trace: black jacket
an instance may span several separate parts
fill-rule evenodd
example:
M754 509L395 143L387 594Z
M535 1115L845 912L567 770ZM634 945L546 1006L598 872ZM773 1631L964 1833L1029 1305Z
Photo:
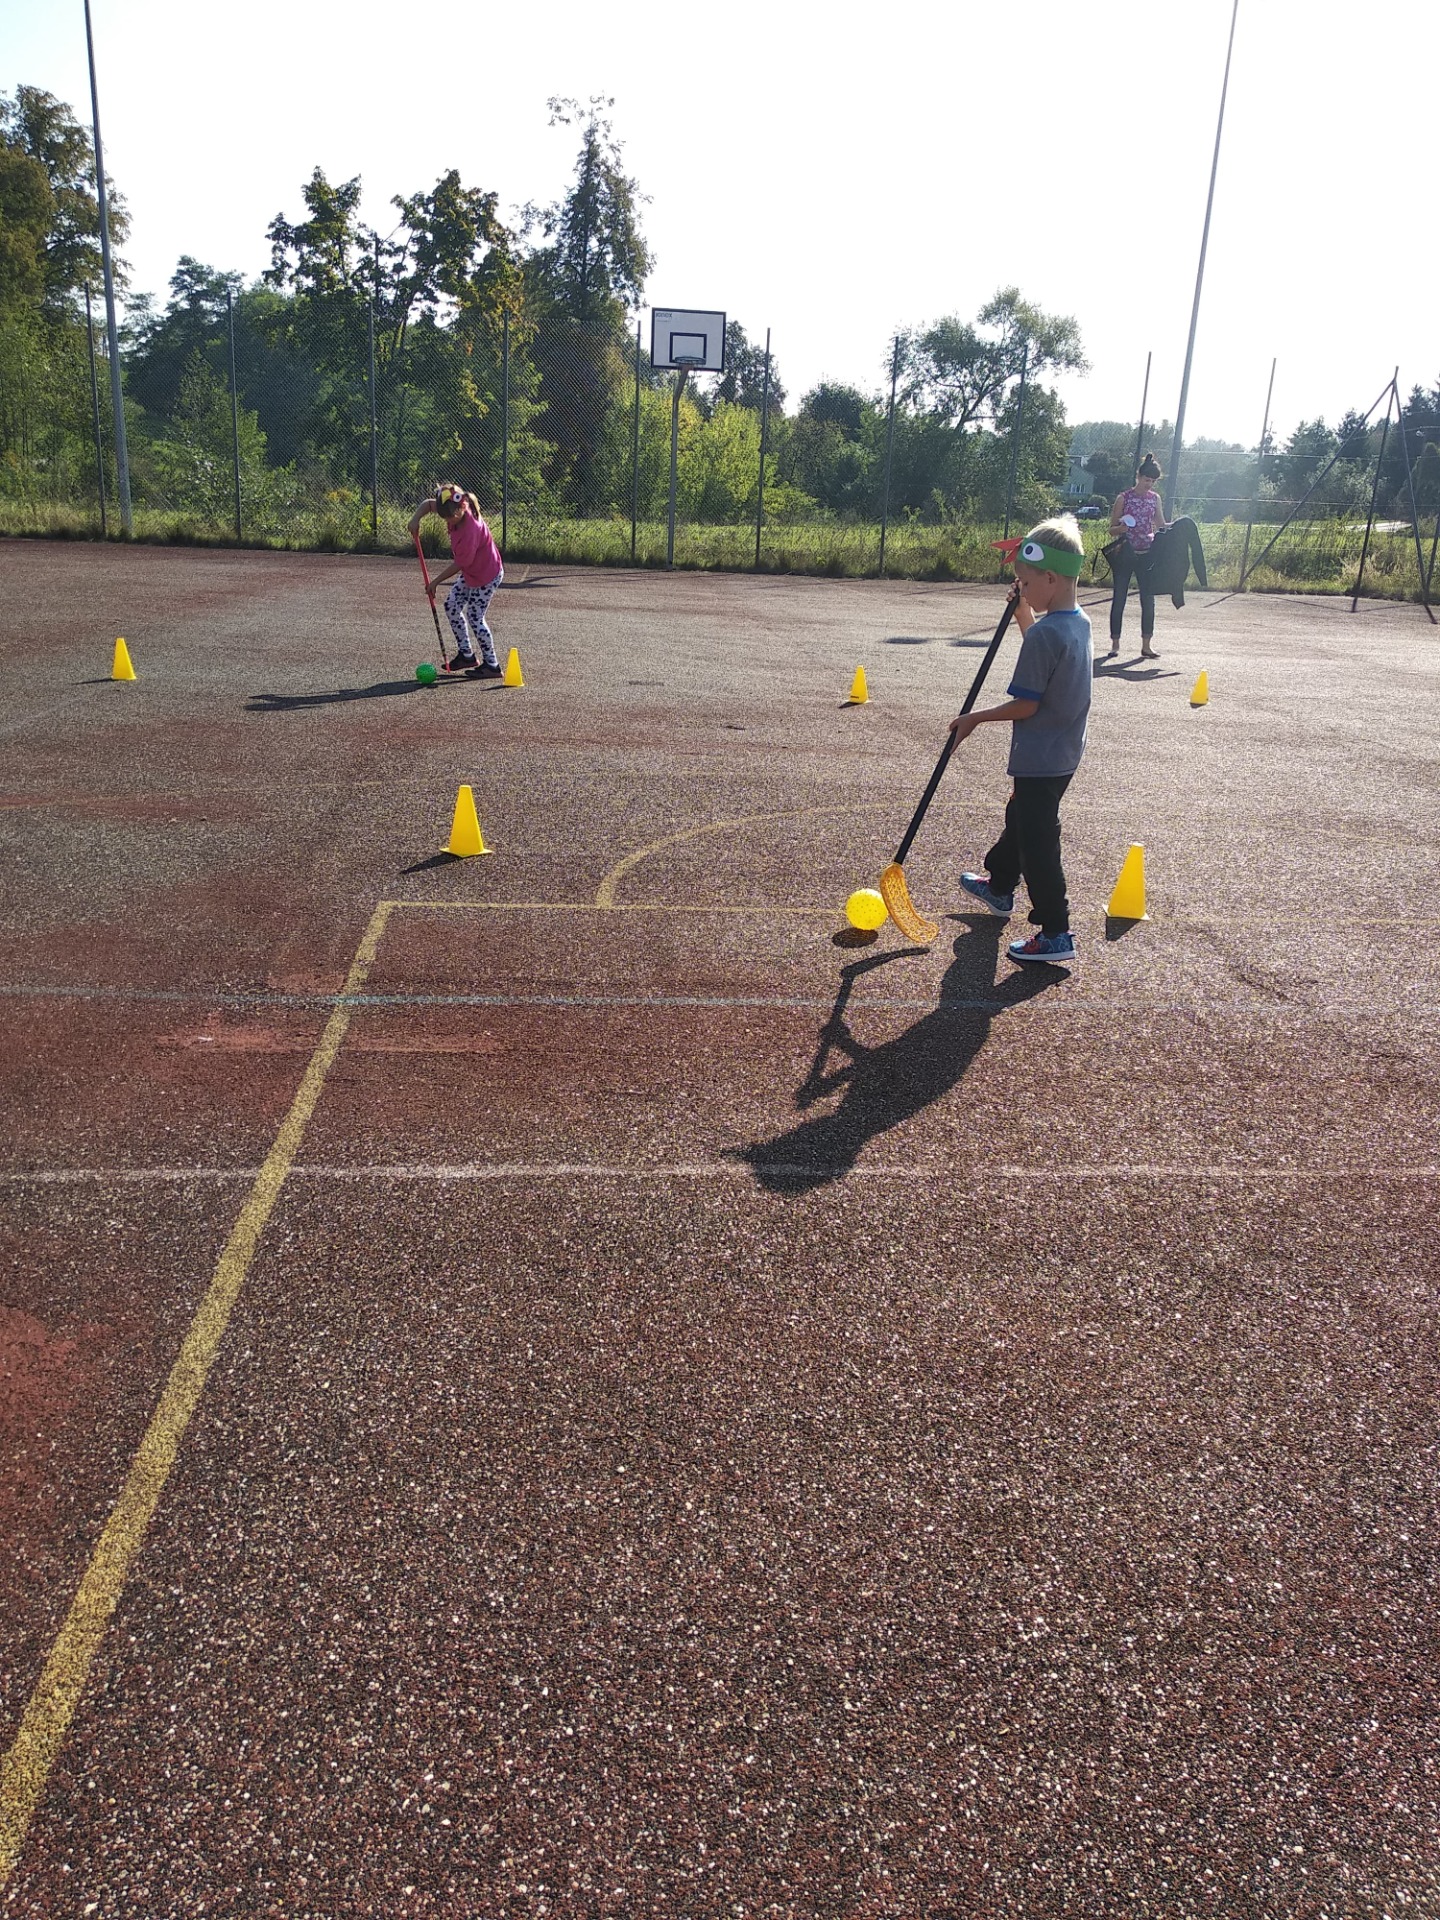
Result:
M1157 595L1168 592L1176 608L1184 606L1184 588L1192 566L1200 588L1208 588L1204 554L1198 529L1192 517L1183 516L1156 534L1150 551L1149 586Z

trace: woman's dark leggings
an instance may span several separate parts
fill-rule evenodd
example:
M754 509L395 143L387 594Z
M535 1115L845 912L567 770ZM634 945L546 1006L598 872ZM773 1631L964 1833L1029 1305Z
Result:
M1060 851L1059 805L1072 775L1048 777L1015 777L1012 795L1006 809L1004 831L984 859L991 886L996 893L1012 894L1023 877L1033 905L1029 918L1047 937L1070 930L1068 898Z
M1112 561L1113 592L1109 621L1109 631L1112 644L1120 639L1126 599L1132 576L1136 579L1140 598L1142 642L1148 642L1153 638L1155 621L1155 595L1150 580L1150 554L1135 552L1125 544Z

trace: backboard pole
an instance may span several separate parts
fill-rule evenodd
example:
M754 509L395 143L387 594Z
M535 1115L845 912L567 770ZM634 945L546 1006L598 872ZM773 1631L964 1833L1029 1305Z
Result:
M672 432L670 466L667 539L667 569L674 569L674 556L678 468L678 422L681 396L689 370L688 366L680 366L675 385L672 406Z
M641 323L637 320L635 345L632 450L632 520L630 558L632 566L636 564L637 549L639 487L639 461L641 386Z

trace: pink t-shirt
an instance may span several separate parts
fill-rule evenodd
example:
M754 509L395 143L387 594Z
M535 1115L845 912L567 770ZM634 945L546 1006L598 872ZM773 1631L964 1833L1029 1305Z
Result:
M502 572L502 559L489 527L483 518L476 518L468 510L449 532L453 559L460 565L462 582L468 587L481 588L491 585Z
M1136 525L1122 529L1132 550L1139 552L1148 551L1153 544L1161 502L1159 494L1152 490L1143 494L1132 487L1123 494L1122 513L1132 515Z

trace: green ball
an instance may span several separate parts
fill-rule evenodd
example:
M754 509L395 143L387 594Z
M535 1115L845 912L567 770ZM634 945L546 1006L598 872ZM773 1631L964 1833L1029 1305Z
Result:
M416 680L422 684L426 685L435 684L438 676L437 669L432 662L421 662L416 669Z

